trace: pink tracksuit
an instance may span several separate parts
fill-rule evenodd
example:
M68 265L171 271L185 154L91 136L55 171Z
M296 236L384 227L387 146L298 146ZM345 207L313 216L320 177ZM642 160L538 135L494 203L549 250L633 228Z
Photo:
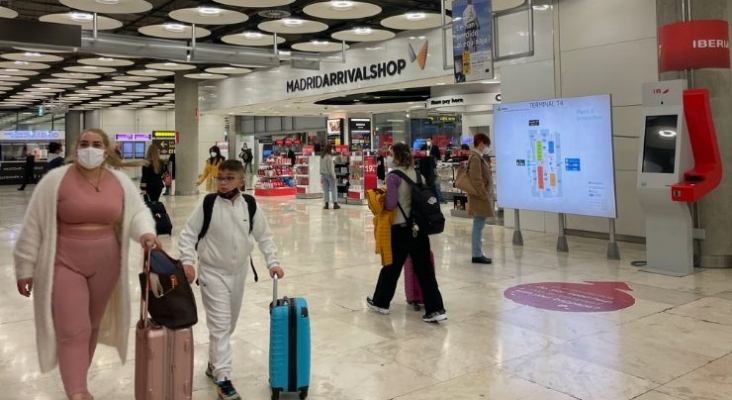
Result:
M59 366L65 390L68 395L87 392L87 375L96 346L101 320L120 274L121 246L115 228L115 223L122 216L124 192L120 184L111 173L107 173L98 184L99 192L72 167L62 180L58 194L58 234L53 283L52 304L54 327L56 332ZM85 225L103 225L92 229L83 229Z

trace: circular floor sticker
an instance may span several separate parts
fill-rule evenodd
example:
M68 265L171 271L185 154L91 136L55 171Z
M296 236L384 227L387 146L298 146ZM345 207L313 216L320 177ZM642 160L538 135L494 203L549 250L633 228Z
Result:
M505 297L517 303L546 310L570 312L602 312L615 311L630 307L635 303L634 297L625 292L633 289L625 282L609 282L587 281L583 283L548 282L525 284L512 287L503 292Z

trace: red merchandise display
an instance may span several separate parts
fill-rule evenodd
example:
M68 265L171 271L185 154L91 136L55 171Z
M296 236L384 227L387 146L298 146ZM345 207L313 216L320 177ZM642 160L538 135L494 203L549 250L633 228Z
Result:
M266 160L264 164L259 167L257 172L258 180L255 186L255 196L294 196L296 193L296 189L294 186L294 171L289 159L282 157L273 157Z

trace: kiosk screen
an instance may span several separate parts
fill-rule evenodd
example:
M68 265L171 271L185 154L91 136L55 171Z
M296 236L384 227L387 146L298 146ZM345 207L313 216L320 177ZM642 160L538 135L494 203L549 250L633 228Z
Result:
M642 172L647 173L674 173L677 137L677 133L678 115L646 116Z

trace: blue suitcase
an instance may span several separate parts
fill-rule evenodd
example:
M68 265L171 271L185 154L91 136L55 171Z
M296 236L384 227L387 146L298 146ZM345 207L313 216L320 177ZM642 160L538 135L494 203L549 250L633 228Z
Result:
M272 400L278 400L281 392L299 392L299 398L304 400L308 394L310 375L310 323L307 302L302 298L292 298L284 297L278 300L277 293L277 276L273 281L274 289L273 302L271 306L270 333L270 345L269 378L272 391Z

